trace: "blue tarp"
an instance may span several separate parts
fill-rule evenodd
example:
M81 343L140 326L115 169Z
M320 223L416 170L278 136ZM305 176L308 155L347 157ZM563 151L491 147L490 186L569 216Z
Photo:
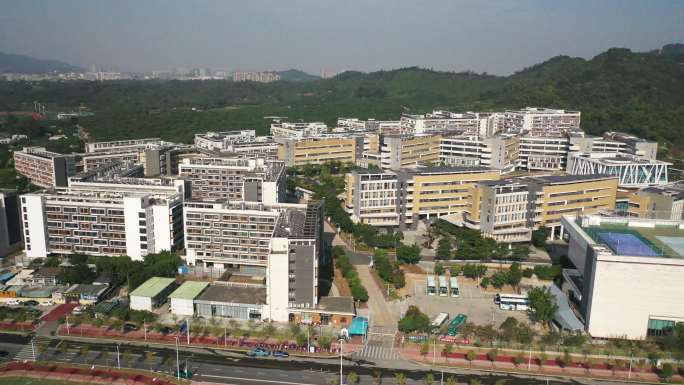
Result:
M354 317L351 324L349 328L349 335L366 335L368 326L368 319L364 317Z

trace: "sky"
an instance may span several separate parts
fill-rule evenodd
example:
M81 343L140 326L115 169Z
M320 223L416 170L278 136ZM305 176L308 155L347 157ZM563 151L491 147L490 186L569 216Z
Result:
M656 49L667 43L684 42L684 0L415 0L205 0L112 0L108 1L86 0L0 0L0 51L68 62L88 68L93 65L120 71L146 71L201 67L231 70L278 70L296 68L318 75L324 67L334 71L350 70L369 71L415 66L451 71L469 70L494 74L508 74L561 54L590 58L612 47L626 47L638 52Z

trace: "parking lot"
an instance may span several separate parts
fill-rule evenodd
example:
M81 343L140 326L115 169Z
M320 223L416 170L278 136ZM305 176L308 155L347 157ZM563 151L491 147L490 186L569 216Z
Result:
M526 312L501 310L494 302L494 292L485 292L471 279L459 277L458 281L460 290L460 297L441 297L437 295L426 295L426 280L424 275L412 275L407 278L407 285L411 285L409 297L400 301L391 303L397 313L403 313L411 305L417 306L432 319L441 312L448 312L451 318L460 313L467 315L469 321L479 325L492 324L497 327L508 317L514 317L521 321L528 321L528 316Z

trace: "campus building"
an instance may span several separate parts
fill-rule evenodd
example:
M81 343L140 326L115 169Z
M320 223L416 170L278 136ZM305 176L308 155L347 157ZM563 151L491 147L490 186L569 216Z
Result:
M183 247L182 213L183 195L179 193L165 194L98 191L94 189L89 191L63 190L24 194L20 198L23 217L23 224L26 255L30 258L42 258L52 254L80 254L114 256L127 255L134 259L141 260L146 254L164 251L174 251Z
M527 107L520 110L514 111L505 111L501 120L502 128L498 131L509 132L513 131L530 132L537 134L561 134L580 129L581 113L578 111L572 111L560 109L541 108L533 107Z
M480 181L500 179L500 171L480 167L474 168L452 167L424 167L413 170L382 171L364 170L356 170L346 175L345 192L345 207L354 222L383 227L393 227L398 226L402 228L416 225L419 220L460 214L470 209L472 188Z
M480 130L480 118L477 113L470 112L462 113L455 113L447 111L436 110L431 113L419 115L406 114L402 114L400 122L402 133L407 134L417 134L429 132L444 132L449 131L461 133L478 134Z
M232 202L216 203L189 201L185 203L186 262L191 265L217 268L235 276L233 288L223 289L231 293L236 290L235 297L214 295L211 288L197 299L215 303L226 298L241 299L239 308L250 308L259 309L259 318L282 322L289 321L290 308L315 308L318 301L318 276L319 260L323 244L322 235L323 207L321 203L295 204L266 204L250 202ZM257 301L259 297L263 299L257 303L248 301ZM249 314L248 310L239 314Z
M386 169L399 169L414 166L421 164L425 165L428 164L439 163L441 135L390 135L382 137L381 154L381 168Z
M679 220L684 219L684 184L681 180L670 184L650 187L645 188L634 191L625 191L619 194L618 203L616 206L616 215L641 218Z
M18 197L15 191L9 190L0 190L0 256L6 257L9 254L22 248L22 235L21 220Z
M569 139L567 135L561 134L542 134L528 133L520 137L519 158L520 162L519 165L520 169L528 171L558 171L565 170L566 166L569 147Z
M287 167L294 167L309 164L322 164L333 161L355 164L357 160L362 156L364 145L364 137L360 135L355 136L332 136L314 137L302 139L287 138L283 139L276 139L279 144L278 155L279 160L283 161Z
M563 216L562 223L569 242L568 257L576 269L564 271L564 290L584 320L586 331L594 338L616 338L643 339L649 336L661 336L672 332L676 324L684 322L684 307L680 305L684 294L684 282L681 278L684 273L684 222L680 220L623 218L594 215Z
M542 227L550 228L550 237L562 237L561 216L576 213L583 214L612 213L615 208L617 185L617 178L606 175L564 176L548 175L550 176L525 177L478 183L472 194L471 209L464 214L463 223L466 227L480 230L483 235L501 242L527 242L531 240L532 231Z
M229 151L232 145L238 143L248 143L256 141L256 134L255 130L241 130L239 131L209 132L202 134L195 134L194 140L194 144L196 148L221 151Z
M69 176L76 174L77 170L76 164L78 156L74 154L69 155L61 154L49 151L42 147L25 147L20 151L14 151L14 165L16 172L26 177L34 185L46 188L59 187L66 187Z
M520 138L514 134L499 134L489 137L483 137L475 135L466 135L446 136L442 137L440 142L439 159L441 163L451 166L481 166L490 168L500 170L504 173L509 173L515 171L519 164L520 146Z
M328 131L327 125L321 122L298 122L294 123L290 122L284 122L276 120L271 124L270 129L271 135L275 138L289 138L300 139L308 137L315 137L324 134Z
M179 176L191 182L192 199L215 200L243 200L268 203L274 203L282 201L285 193L285 168L282 162L276 161L267 161L261 159L228 158L202 155L184 157L179 165Z

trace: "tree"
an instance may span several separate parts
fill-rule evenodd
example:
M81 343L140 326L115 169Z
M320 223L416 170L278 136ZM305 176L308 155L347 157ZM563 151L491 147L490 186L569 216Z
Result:
M429 347L430 349L428 342L424 342L426 343L421 344L420 349L420 354L425 358L429 352Z
M531 241L534 246L538 248L544 248L546 244L546 240L549 238L550 230L551 229L544 227L539 228L539 229L532 232L532 239Z
M455 264L450 267L450 275L454 277L458 276L462 271L462 266L458 264Z
M517 287L522 279L523 274L522 273L519 263L512 263L507 275L507 283L513 287Z
M546 353L542 352L538 355L538 362L540 369L545 365L548 359L548 355Z
M449 357L453 351L453 345L449 343L445 343L443 347L442 352L445 357L445 360L448 360Z
M662 366L661 370L659 371L659 375L664 382L669 382L669 381L673 375L673 371L674 373L673 367L671 363L664 363Z
M360 379L358 375L354 372L350 372L347 374L346 381L347 379L347 384L351 385L355 385L358 384Z
M517 338L518 324L519 323L517 319L509 316L499 325L500 336L504 341L509 342L513 341Z
M377 369L372 371L373 384L380 385L382 382L383 374L381 370Z
M496 360L497 360L498 354L498 350L496 349L491 349L487 354L487 358L489 359L492 364L492 368L493 367Z
M454 376L450 376L447 378L446 385L457 385L459 384L455 377Z
M410 264L415 264L419 262L421 258L420 253L420 247L416 244L408 246L401 244L396 250L397 260L403 263Z
M411 333L415 331L427 331L430 324L429 317L420 311L418 307L411 305L407 310L403 318L399 321L398 326L399 330L404 333Z
M469 366L472 366L472 360L473 362L476 358L476 353L474 350L470 350L466 353L465 357L468 362L469 362Z
M530 312L532 317L535 321L547 324L553 319L558 309L558 305L556 304L555 297L551 292L549 288L535 287L528 292L528 297L530 305Z
M433 385L434 383L435 382L433 373L429 372L430 373L427 373L424 379L424 384L427 385Z
M525 360L523 355L520 353L513 358L513 364L517 367L522 364Z
M448 237L443 237L439 240L437 249L435 253L435 258L442 260L447 260L451 259L452 255L452 240Z
M481 287L486 290L491 283L489 277L483 277L480 282L480 287Z
M434 266L434 273L438 275L443 275L445 271L445 269L443 265L441 263L437 262L436 262Z
M398 385L406 385L406 375L402 373L396 373L395 376L395 384Z

